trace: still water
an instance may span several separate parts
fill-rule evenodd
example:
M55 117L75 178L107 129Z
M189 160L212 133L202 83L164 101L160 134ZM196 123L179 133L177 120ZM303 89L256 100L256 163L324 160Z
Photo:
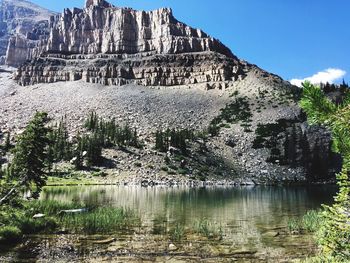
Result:
M203 218L223 224L232 224L243 221L248 221L251 228L258 225L269 226L274 226L286 223L290 217L303 216L308 210L320 208L321 204L330 204L336 188L330 187L254 187L232 188L163 188L159 187L151 188L115 186L80 186L78 187L49 187L45 188L41 197L42 200L55 200L68 202L73 201L102 206L109 206L129 208L141 216L141 221L145 224L151 224L156 216L166 217L170 221L179 222L185 225L191 225L197 220Z
M290 234L287 227L288 219L302 217L308 210L321 208L321 204L331 204L336 191L336 187L324 186L302 187L248 187L226 188L167 188L157 187L151 188L116 186L80 186L78 187L46 187L41 195L41 200L56 200L68 202L78 201L92 205L122 207L134 210L141 219L141 228L135 233L129 236L115 236L116 242L102 247L92 247L85 243L84 252L67 256L66 261L75 262L99 262L104 261L127 262L152 261L162 262L166 261L179 262L232 262L232 260L240 262L290 262L295 259L307 257L316 253L316 247L312 236L307 234L299 235ZM223 240L209 240L188 234L181 242L177 243L174 252L169 251L169 236L163 236L154 232L160 222L167 222L165 228L170 229L176 225L180 224L186 229L191 229L199 221L204 219L219 226L223 233ZM53 250L57 248L57 237L36 237L37 251L44 246L48 250ZM44 253L44 260L55 262L55 252L48 255ZM41 254L37 252L36 259L40 260ZM45 245L39 242L45 239ZM61 256L61 260L65 263L65 258ZM72 241L73 250L75 245Z

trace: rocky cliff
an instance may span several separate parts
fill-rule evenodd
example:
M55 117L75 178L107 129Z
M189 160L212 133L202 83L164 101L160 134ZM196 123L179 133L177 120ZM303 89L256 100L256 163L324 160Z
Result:
M27 55L31 54L28 49L34 48L37 44L35 42L48 36L48 22L51 15L54 15L54 13L29 2L22 0L2 0L0 6L0 63L3 64L5 63L12 66L18 65L31 57Z
M187 161L190 173L186 179L215 180L220 176L251 184L326 180L339 168L340 158L330 152L330 134L321 127L308 127L298 104L300 89L272 74L237 58L225 45L201 31L190 27L176 20L171 10L165 8L148 12L116 7L103 0L87 0L84 9L65 9L63 13L52 17L48 23L40 23L26 36L16 35L10 41L6 60L14 65L26 59L30 59L19 66L14 76L15 83L7 76L2 78L5 84L0 84L0 91L4 89L0 105L0 125L11 131L20 128L37 109L48 112L57 119L67 115L72 134L76 133L78 124L91 110L106 118L116 118L120 122L127 122L139 131L147 146L139 153L144 167L158 167L151 172L136 168L136 178L157 178L165 156L154 153L153 135L158 129L175 128L192 129L204 134L213 130L216 135L210 136L203 143L200 139L192 145ZM125 156L119 161L119 153L111 154L107 152L105 157L113 162L126 164L121 167L129 174L134 156ZM33 85L24 89L18 85L24 86ZM156 89L143 86L158 86ZM124 86L116 89L113 85Z
M13 50L7 59L12 61L11 54L34 59L20 66L16 75L16 80L22 85L28 85L38 83L47 83L59 81L70 81L82 79L88 82L112 85L121 85L130 83L142 85L161 85L165 86L232 81L244 77L248 64L235 57L229 49L218 40L209 36L199 29L194 29L176 20L172 13L171 9L165 8L148 12L116 7L102 0L97 1L87 1L83 9L65 9L63 13L51 18L49 27L50 35L34 43L20 39L13 39Z

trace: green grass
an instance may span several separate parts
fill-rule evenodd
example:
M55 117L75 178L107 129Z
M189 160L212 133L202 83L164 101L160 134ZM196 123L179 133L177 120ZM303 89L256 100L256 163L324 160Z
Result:
M319 211L311 210L310 210L301 218L296 218L290 219L287 223L288 230L292 233L296 234L297 233L307 232L312 233L317 232L317 231L322 225L323 224L323 220Z
M67 185L91 185L98 184L98 182L97 180L93 178L79 177L63 177L65 178L50 176L47 181L47 186Z
M84 234L98 234L113 233L120 230L129 230L140 225L140 219L133 211L121 208L88 206L78 203L64 203L56 201L32 201L30 202L23 202L23 206L18 208L3 207L0 211L0 221L2 225L0 228L0 243L8 242L15 243L22 239L23 234L52 233L58 229L64 229L71 233ZM63 210L79 209L86 208L87 212L75 213L59 213ZM44 218L33 218L34 214L44 214Z
M179 224L176 224L174 228L170 230L170 239L174 242L179 242L184 239L185 235L185 230L184 226L178 223Z
M218 238L222 239L223 235L222 228L221 226L211 222L206 219L199 219L194 225L194 232L203 236L207 237L208 239L213 238Z
M126 210L122 208L109 208L106 207L102 208L98 208L91 211L80 213L64 215L58 219L60 225L67 229L76 233L95 234L100 234L111 233L131 228L133 226L139 225L139 220L132 211Z
M42 213L49 216L54 217L58 225L70 231L77 233L95 234L100 233L108 233L119 230L128 228L138 224L138 218L132 211L121 208L105 207L101 207L99 208L91 206L87 206L79 203L63 203L55 201L37 201L35 202L31 202L29 206L34 213ZM87 209L87 212L76 213L72 214L65 214L59 215L59 212L63 210L80 209L82 208Z
M302 227L300 221L301 220L296 219L292 218L294 219L290 219L287 223L287 225L289 232L294 233L300 233L302 229Z
M315 232L320 228L323 223L323 220L320 214L320 212L313 210L309 211L304 215L302 219L302 224L304 229L309 232Z

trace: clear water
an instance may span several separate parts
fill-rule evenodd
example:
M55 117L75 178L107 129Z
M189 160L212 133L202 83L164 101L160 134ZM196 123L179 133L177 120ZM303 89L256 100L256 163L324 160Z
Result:
M169 221L180 222L185 225L191 225L197 220L203 218L219 223L226 224L241 221L248 221L252 227L256 225L273 226L285 223L290 218L304 215L308 210L321 208L321 204L330 204L336 188L327 186L323 187L318 186L310 187L258 187L224 188L165 188L160 187L150 188L115 186L79 186L77 187L49 187L45 188L41 197L42 200L75 201L102 206L111 206L129 208L137 212L141 217L143 223L152 223L153 219L159 216L166 217Z
M116 237L116 242L103 247L92 246L87 243L79 244L80 252L66 257L72 262L86 261L97 262L106 260L105 255L111 261L132 262L146 259L152 261L166 261L171 259L180 262L184 259L196 261L217 262L230 262L234 259L243 262L289 262L294 259L306 257L315 253L316 247L311 235L292 235L288 232L287 223L289 219L303 216L308 210L321 208L321 204L330 204L336 191L336 187L324 186L302 187L248 187L226 188L168 188L156 187L152 188L113 186L80 186L78 187L46 187L41 196L41 200L78 201L99 206L109 206L122 207L134 210L141 218L142 226L137 233L127 237L121 235ZM155 229L165 222L165 227L169 230L179 223L187 229L193 228L196 223L204 219L221 228L224 234L221 241L210 241L188 233L186 238L175 246L179 247L174 256L168 251L169 237L153 233ZM60 253L57 243L57 237L39 237L32 238L36 241L27 241L31 244L26 248L25 253L29 251L36 251L33 261L43 259L54 261L54 257ZM47 250L58 250L48 255L41 251L42 246ZM12 255L22 258L24 252L17 252ZM75 247L74 241L69 245ZM80 253L82 245L84 253Z

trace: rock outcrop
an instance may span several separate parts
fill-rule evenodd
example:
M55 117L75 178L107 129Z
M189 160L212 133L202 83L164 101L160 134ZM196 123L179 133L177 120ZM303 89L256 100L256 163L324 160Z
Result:
M27 1L21 0L2 0L0 4L0 64L7 64L11 66L16 66L22 63L27 59L30 59L33 54L28 51L36 46L36 42L42 39L47 38L48 34L49 22L50 16L55 14L55 13L40 7Z
M131 83L142 85L180 85L202 83L233 81L244 77L248 64L235 57L229 49L218 40L211 37L199 29L194 29L176 20L172 13L171 9L165 8L147 12L115 7L103 0L87 0L84 9L65 9L63 13L51 18L49 27L50 35L33 43L33 41L18 39L13 40L14 58L9 54L8 59L12 61L26 57L33 59L19 67L15 77L20 85L28 85L38 83L49 83L59 81L72 81L82 79L88 82L110 85L120 85Z

